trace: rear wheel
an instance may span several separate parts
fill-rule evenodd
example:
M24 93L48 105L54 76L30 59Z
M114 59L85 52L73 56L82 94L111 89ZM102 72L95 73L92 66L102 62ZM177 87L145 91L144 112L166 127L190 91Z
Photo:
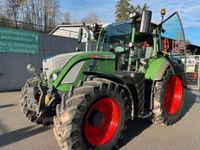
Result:
M94 80L84 82L83 85L71 91L71 94L63 96L61 105L57 105L57 114L54 120L54 132L59 144L61 148L69 150L76 149L84 150L88 149L101 150L109 150L114 148L121 136L122 132L125 127L127 110L125 106L128 100L129 96L123 88L117 84L111 81L98 78L92 79Z
M186 90L182 83L183 82L181 76L175 75L173 73L171 68L167 69L162 81L156 83L154 89L154 107L153 111L154 115L153 122L162 124L171 125L175 123L179 120L180 120L183 107L185 100L185 90Z

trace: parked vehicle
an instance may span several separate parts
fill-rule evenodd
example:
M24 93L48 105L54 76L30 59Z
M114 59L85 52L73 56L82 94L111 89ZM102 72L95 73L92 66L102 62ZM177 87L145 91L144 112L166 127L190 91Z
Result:
M70 68L69 64L79 63L83 62L78 58L84 59L86 56L89 63L81 73L82 80L79 85L74 84L70 90L63 90L63 95L61 103L57 105L56 111L56 115L54 119L54 132L61 149L69 150L76 149L85 150L90 149L97 150L106 150L113 149L120 139L127 126L127 120L137 118L148 119L156 123L167 125L171 125L177 122L181 117L181 113L185 102L186 84L184 66L181 60L178 59L176 50L176 55L174 55L173 48L168 47L165 51L163 48L162 43L163 38L167 38L171 40L184 44L185 40L183 28L177 11L168 18L160 23L157 27L151 30L151 11L145 10L140 17L136 12L131 16L130 20L109 25L101 31L97 45L99 52L79 54L70 60L65 66L60 73L53 84L58 89L62 88L58 86L67 75L67 80L74 77L75 73L65 73ZM178 52L184 57L185 49ZM76 81L81 80L81 78L76 78Z

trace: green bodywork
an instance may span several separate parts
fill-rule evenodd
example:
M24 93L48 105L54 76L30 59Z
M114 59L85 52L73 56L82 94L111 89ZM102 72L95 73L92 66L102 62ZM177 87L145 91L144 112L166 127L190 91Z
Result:
M57 78L53 83L48 83L53 86L60 91L67 92L65 91L69 91L72 85L77 86L77 85L80 81L84 79L85 75L84 76L84 72L88 71L88 69L94 60L98 60L98 63L95 69L96 72L109 73L114 73L115 71L115 56L113 53L109 52L85 52L87 53L82 53L71 58L71 60L69 60L59 74ZM73 66L82 61L84 61L84 63L74 83L61 84L62 80L73 67Z
M145 75L145 79L152 80L157 80L157 76L160 72L160 71L163 66L165 62L165 58L155 55L157 56L155 56L148 60L148 62L147 62L142 70L142 71Z
M133 25L131 39L131 43L134 45L136 33L136 29L135 25ZM132 59L130 55L129 56L128 65L131 65L132 63ZM131 50L132 50L132 49L131 48Z
M88 53L83 53L73 57L64 67L60 73L57 78L53 83L50 83L48 84L53 86L59 91L65 92L70 90L71 86L78 86L76 85L80 82L79 81L83 80L85 76L84 73L85 72L87 71L91 64L94 59L100 60L97 66L95 71L99 73L105 73L114 74L115 72L115 56L113 53L107 52L86 52ZM165 62L165 58L163 57L156 56L152 58L151 58L144 67L141 71L145 74L145 78L149 80L156 80L156 78L161 69L161 68ZM73 67L73 66L82 61L84 61L84 65L82 67L74 83L61 84L62 80ZM94 56L97 55L98 55L98 57Z

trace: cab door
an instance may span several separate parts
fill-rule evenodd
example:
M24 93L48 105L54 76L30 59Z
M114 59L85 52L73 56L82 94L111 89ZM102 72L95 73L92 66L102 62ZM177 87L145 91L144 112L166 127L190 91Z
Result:
M162 26L161 39L160 43L162 52L165 54L167 54L173 63L176 68L180 71L182 70L178 69L179 67L183 68L182 72L183 71L185 70L184 64L186 64L186 51L185 40L185 36L181 20L180 19L179 14L176 12L173 14L164 21L162 22L160 26Z

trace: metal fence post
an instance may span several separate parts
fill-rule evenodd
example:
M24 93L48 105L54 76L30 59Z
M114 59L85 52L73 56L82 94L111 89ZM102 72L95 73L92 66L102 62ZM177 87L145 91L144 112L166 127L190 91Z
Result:
M198 68L198 90L200 90L200 57L199 55Z

